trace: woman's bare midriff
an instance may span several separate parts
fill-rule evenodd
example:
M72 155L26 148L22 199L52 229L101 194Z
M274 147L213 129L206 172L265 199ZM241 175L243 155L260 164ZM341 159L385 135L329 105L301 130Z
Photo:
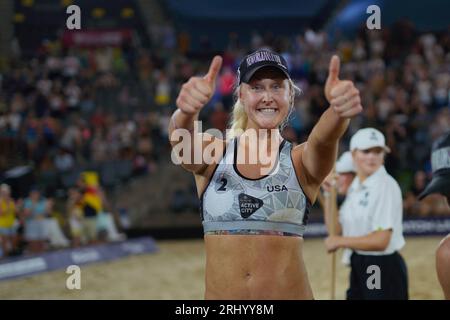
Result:
M289 299L314 299L308 279L302 256L302 245L303 241L302 237L262 235L205 235L206 261L206 282L205 299L253 299L257 300L268 299L280 300Z

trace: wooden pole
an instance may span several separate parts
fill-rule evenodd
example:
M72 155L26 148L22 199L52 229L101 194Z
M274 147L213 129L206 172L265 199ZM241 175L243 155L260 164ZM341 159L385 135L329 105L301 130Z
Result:
M327 212L331 226L330 231L330 236L336 235L336 230L337 208L337 177L336 172L334 166L332 173L332 179L331 186L328 198L327 208ZM335 296L336 272L336 252L331 252L331 269L330 271L331 279L330 296L331 300L335 300Z

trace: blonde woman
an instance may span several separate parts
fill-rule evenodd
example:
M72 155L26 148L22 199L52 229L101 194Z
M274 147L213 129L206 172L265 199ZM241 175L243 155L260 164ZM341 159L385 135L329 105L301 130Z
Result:
M199 127L194 123L201 109L207 104L214 92L216 78L221 68L222 57L215 56L205 77L193 77L183 85L177 100L178 109L172 116L169 129L173 151L183 167L194 174L200 202L206 252L206 299L314 299L312 293L302 255L303 236L309 208L315 200L323 179L327 176L335 162L339 140L349 125L349 119L362 111L359 93L351 81L339 81L339 58L335 56L331 59L325 94L331 105L312 130L307 142L294 147L281 136L279 128L284 124L293 105L296 89L290 77L286 62L280 54L266 50L259 50L246 56L239 65L236 94L236 102L233 109L231 138L223 139L195 130Z

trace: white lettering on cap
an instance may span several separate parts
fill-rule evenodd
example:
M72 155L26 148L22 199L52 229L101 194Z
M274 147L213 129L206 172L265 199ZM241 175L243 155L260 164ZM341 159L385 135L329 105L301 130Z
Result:
M431 158L432 172L434 172L441 169L450 169L450 147L446 147L437 150L433 152Z
M260 51L262 52L257 52L251 55L246 59L247 67L249 67L254 64L263 61L270 61L278 63L278 64L284 68L286 67L283 65L279 56L267 51Z

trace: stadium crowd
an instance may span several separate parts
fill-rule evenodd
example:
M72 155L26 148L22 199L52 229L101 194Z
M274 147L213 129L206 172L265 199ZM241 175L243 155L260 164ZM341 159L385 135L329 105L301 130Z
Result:
M95 48L65 48L60 40L44 41L33 57L24 57L17 48L9 68L0 72L0 173L19 165L31 165L36 175L38 184L48 191L63 187L67 210L62 216L66 221L70 221L73 205L81 195L75 184L64 184L59 178L73 169L115 160L127 161L131 166L130 176L155 172L160 164L161 157L167 158L169 151L167 132L169 117L175 107L175 99L182 83L193 75L204 73L203 67L213 54L220 53L224 60L215 95L200 116L204 129L214 127L223 131L227 128L237 70L240 60L248 51L266 47L282 53L290 66L292 77L303 92L297 99L290 121L283 134L287 139L299 143L304 142L313 125L328 106L321 90L326 77L329 58L337 50L342 62L342 77L354 81L362 94L363 114L353 121L342 143L340 153L348 150L349 137L360 128L369 126L380 129L387 136L387 143L392 151L386 158L386 168L402 186L406 216L450 215L440 196L432 196L419 203L416 198L431 178L429 155L432 141L450 127L450 37L448 32L420 34L409 21L401 21L389 28L377 31L363 28L354 39L347 39L338 33L329 35L322 31L307 30L302 34L276 37L272 34L253 33L249 41L243 42L236 33L230 34L228 45L218 52L211 48L206 37L197 51L190 49L189 34L176 32L170 25L152 28L152 48L142 48L132 42L124 43L121 47ZM13 199L20 212L26 212L27 200ZM76 231L68 236L76 244L81 243ZM8 205L2 194L2 215ZM35 190L30 192L29 199L39 198ZM47 201L42 210L50 210L52 201ZM40 244L30 247L35 251L40 249ZM50 181L44 181L48 176L57 177Z

